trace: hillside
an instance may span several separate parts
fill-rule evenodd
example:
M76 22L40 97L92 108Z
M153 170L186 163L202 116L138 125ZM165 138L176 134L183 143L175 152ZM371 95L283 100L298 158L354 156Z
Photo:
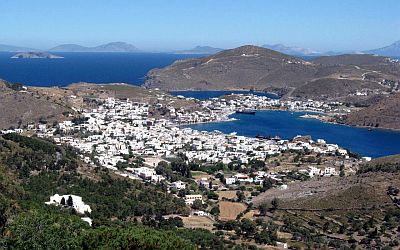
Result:
M147 75L145 86L149 88L160 88L166 90L227 90L242 89L247 90L251 89L271 91L285 94L288 98L293 92L296 97L321 96L325 98L342 98L366 88L371 92L382 92L384 88L389 91L391 89L379 84L384 79L396 80L400 79L400 64L385 58L368 55L351 55L324 57L315 59L311 62L268 49L249 45L223 51L213 55L202 58L183 60L177 61L171 65L164 68L151 70ZM339 87L344 89L338 95L337 91ZM317 88L318 95L313 94ZM344 85L342 80L346 80Z
M397 228L400 221L399 207L389 194L389 190L397 190L400 186L400 173L390 173L374 172L342 177L318 177L308 181L290 183L286 189L272 188L251 200L255 207L263 207L275 204L267 215L275 222L283 224L284 230L287 234L288 243L293 246L295 241L301 240L313 246L313 249L320 249L327 240L333 241L330 246L335 249L353 245L361 249L380 248L387 245L398 246L391 241L399 239Z
M173 220L166 220L163 228L145 226L130 219L134 216L138 218L147 216L151 218L156 213L161 215L184 213L186 208L183 200L175 198L158 187L145 185L139 182L120 178L113 174L84 164L78 159L77 154L72 148L55 145L51 142L36 138L32 138L11 134L0 136L0 190L0 249L94 249L192 249L196 248L196 235L206 238L212 238L214 243L221 244L222 240L210 233L193 230L177 230ZM54 193L80 195L92 208L91 214L78 214L67 206L50 206L45 204ZM81 220L81 216L89 216L93 219L94 227L90 227L87 223ZM208 242L203 244L210 246Z
M159 90L151 90L132 85L118 83L102 84L80 83L72 84L66 87L59 88L55 87L48 88L44 87L25 87L20 84L14 84L0 80L0 110L0 129L6 129L12 126L16 128L21 126L22 127L32 122L44 121L49 122L66 120L71 119L68 114L75 114L77 109L96 107L101 101L111 97L119 99L124 99L128 98L133 101L149 103L151 105L157 103L169 104L174 107L194 110L198 110L199 106L196 102L175 97L166 92ZM152 112L151 115L157 116L158 112ZM161 96L163 100L159 100Z
M37 122L40 120L52 121L65 119L68 113L73 113L72 109L64 103L51 100L48 96L36 91L27 91L23 89L22 85L18 84L12 84L4 81L0 81L0 106L2 107L0 110L0 129L8 128L11 126L17 127L32 122Z
M386 57L369 55L365 54L342 54L344 55L330 56L322 56L314 59L311 61L317 64L328 65L374 65L382 63L384 63L387 61Z
M372 127L385 128L400 129L400 92L382 99L375 104L361 110L357 112L354 112L348 115L344 122L349 125L364 126Z
M308 78L315 73L315 70L309 62L274 51L254 46L244 46L230 50L226 50L210 56L202 58L177 61L173 64L163 69L156 69L149 72L146 79L145 87L157 87L168 90L184 90L188 89L199 90L205 89L209 90L218 89L237 89L264 88L273 85L285 87L283 83L286 79L287 84L295 85L300 82L302 78ZM295 73L299 73L296 78Z

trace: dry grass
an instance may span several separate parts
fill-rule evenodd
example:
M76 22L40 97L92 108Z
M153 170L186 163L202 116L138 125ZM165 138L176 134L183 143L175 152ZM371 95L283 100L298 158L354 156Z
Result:
M203 229L212 230L213 228L214 221L207 217L197 216L192 216L190 217L181 217L183 221L184 225L184 227L189 228L201 228Z
M338 177L330 177L301 182L291 183L286 190L271 189L253 199L254 206L257 206L265 202L269 204L274 197L281 199L281 208L302 209L319 209L354 208L378 206L391 203L386 193L388 185L399 185L400 179L398 174L392 174L372 173L359 176L351 176L342 178Z
M236 191L232 190L228 191L221 191L217 193L219 196L219 200L222 200L224 198L230 199L237 198L236 193Z
M193 180L194 178L197 182L197 180L201 180L203 178L207 178L207 180L211 180L209 179L214 177L204 172L198 171L194 172L196 173L192 173Z
M220 201L219 203L220 215L220 219L223 221L231 220L235 220L238 214L239 214L245 210L246 210L246 208L245 204L240 203L236 202Z
M219 200L222 200L224 198L228 199L232 199L237 198L236 193L238 191L234 190L230 190L226 191L220 191L216 193L219 195ZM244 191L244 193L246 197L250 197L251 193L252 192L246 191Z
M255 212L256 211L252 210L250 211L245 214L244 214L243 218L249 219L253 219Z

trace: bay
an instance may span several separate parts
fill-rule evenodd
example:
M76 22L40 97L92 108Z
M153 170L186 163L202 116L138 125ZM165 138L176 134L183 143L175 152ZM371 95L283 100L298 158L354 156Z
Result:
M324 139L329 143L333 143L350 150L363 156L378 157L400 153L400 132L381 129L377 129L369 130L365 128L353 127L328 123L324 123L318 120L301 118L306 112L272 111L259 111L254 115L234 114L230 117L237 119L233 121L214 123L195 124L187 126L201 131L212 131L217 130L226 133L238 132L236 134L253 137L258 135L269 136L278 136L284 139L290 139L297 135L310 135L314 140L319 139Z
M138 85L143 84L145 76L150 69L164 67L178 60L193 57L199 57L203 55L184 55L153 53L54 53L66 57L62 59L13 59L9 58L15 53L0 53L0 78L13 82L19 82L27 85L48 87L49 86L65 86L71 83L83 81L97 83L123 82ZM364 156L377 157L400 153L400 132L380 129L369 130L365 128L359 128L325 123L315 120L301 118L302 112L296 113L281 111L262 111L253 116L237 114L232 115L237 121L191 125L192 128L209 131L218 130L226 133L237 132L241 135L253 137L257 135L272 136L279 136L285 139L290 139L297 135L311 135L314 139L323 138L329 143L334 143ZM201 99L207 99L233 93L262 95L272 98L278 98L269 93L242 91L177 91L172 94Z

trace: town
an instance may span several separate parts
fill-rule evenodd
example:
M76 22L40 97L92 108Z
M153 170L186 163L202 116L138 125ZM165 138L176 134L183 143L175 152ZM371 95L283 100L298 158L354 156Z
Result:
M185 204L191 208L191 216L204 218L208 220L210 231L216 221L216 216L223 220L233 220L246 208L242 207L234 215L226 216L223 211L228 210L223 206L251 206L251 199L268 189L274 188L279 190L288 189L289 182L304 181L314 177L327 178L354 174L362 162L371 161L371 157L359 157L335 144L331 144L322 139L314 140L308 136L299 135L289 140L276 137L270 138L259 136L253 138L239 135L235 133L225 134L218 131L208 132L191 129L186 125L198 122L222 122L230 119L230 115L241 109L258 110L275 110L306 111L323 113L332 112L347 112L337 103L326 103L309 100L305 102L297 101L281 101L255 95L230 95L202 101L196 100L202 107L201 111L190 112L162 105L158 103L152 104L107 98L98 107L88 110L81 110L80 115L56 124L31 124L25 129L2 130L2 134L13 133L31 134L50 139L56 143L69 145L78 150L82 161L92 166L106 168L122 177L154 184L164 184L168 192L184 200ZM150 117L151 109L167 109L167 117ZM64 195L64 200L71 196L75 204L79 204L80 208L86 206L81 197L72 194ZM61 196L55 194L47 204L65 205ZM186 220L187 227L192 227L192 217ZM92 224L90 217L83 217L82 220Z
M282 178L292 171L311 177L318 176L334 176L340 174L340 166L348 166L341 171L355 172L359 162L370 160L367 156L357 161L349 156L349 152L335 144L330 144L321 139L315 141L310 138L302 136L297 136L291 140L285 140L278 138L253 138L237 135L236 133L224 134L218 131L211 132L197 131L181 125L199 122L212 122L229 120L229 115L240 109L250 109L254 110L275 109L304 110L318 112L336 112L340 103L331 103L317 102L310 100L306 102L273 100L263 96L251 95L229 95L221 98L199 101L204 111L198 111L190 113L167 106L169 118L149 118L149 109L163 107L157 104L152 108L148 104L110 98L106 99L100 107L90 110L83 110L80 116L73 119L61 122L52 128L48 124L30 125L27 129L37 129L37 137L48 137L60 144L68 144L78 149L83 160L88 163L108 168L128 178L139 179L156 183L165 180L165 176L156 173L156 167L161 162L183 156L186 163L196 163L202 165L219 164L240 164L240 168L224 177L224 182L217 188L223 190L236 183L244 183L254 185L261 185L265 179L274 179L283 185ZM310 164L299 167L279 167L279 172L275 172L273 168L259 168L250 176L246 168L249 163L257 161L264 162L269 158L285 154L293 154L297 152L308 152L327 159L334 155L332 164L314 165ZM133 166L129 160L133 154L144 158L144 164ZM186 187L180 182L168 184L179 190ZM12 131L3 131L3 133L14 132L22 133L22 129ZM202 180L207 183L211 180Z

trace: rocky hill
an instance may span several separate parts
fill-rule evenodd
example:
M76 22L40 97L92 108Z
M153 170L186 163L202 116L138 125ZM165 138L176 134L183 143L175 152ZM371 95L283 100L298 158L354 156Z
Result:
M383 63L386 63L388 59L385 57L381 56L377 56L366 54L342 54L344 55L330 56L322 56L314 59L311 61L317 64L328 65L375 65Z
M345 121L346 124L360 126L376 127L383 128L400 129L400 92L382 99L375 104L356 112L349 114Z
M321 238L334 239L338 241L338 246L333 248L339 248L346 244L353 244L362 249L375 248L379 245L388 245L397 235L397 226L399 222L398 209L395 198L389 195L389 190L398 190L400 183L399 172L384 172L378 171L374 172L368 171L357 175L338 177L315 177L307 181L296 181L288 184L286 188L272 188L252 199L253 207L264 207L269 204L275 204L275 209L271 209L273 213L267 214L268 219L283 223L291 234L287 238L289 244L292 239L303 239L311 238L313 243L318 242ZM378 228L383 228L387 231L380 233ZM388 223L390 219L395 223Z
M66 120L71 119L70 114L76 114L75 110L87 108L94 108L104 100L110 97L114 98L123 99L129 98L130 100L138 102L145 102L151 104L160 103L164 105L168 104L178 109L182 107L185 109L198 110L200 107L197 102L190 100L180 99L165 92L160 90L151 90L136 86L119 83L102 84L82 83L72 84L66 87L59 88L55 87L48 88L44 87L27 87L20 84L14 84L0 80L0 129L6 129L10 127L23 127L32 122L45 121L49 122ZM151 116L157 116L158 112L155 110L151 112Z
M53 100L49 97L37 91L28 91L19 84L12 84L5 81L0 81L0 107L1 105L0 114L0 129L8 128L11 126L17 127L32 122L37 122L40 120L52 121L60 119L65 119L66 115L73 112L71 108L63 103Z
M183 90L192 89L196 90L213 89L239 89L262 88L275 84L276 86L295 85L299 78L308 78L316 72L310 63L303 60L280 53L275 51L254 46L243 46L238 48L221 52L204 58L192 59L178 61L171 65L163 69L156 69L149 72L145 85L148 87L157 87L169 90ZM286 85L282 82L286 80ZM281 73L286 72L285 76ZM295 76L296 72L300 74Z
M325 98L338 98L337 88L346 88L338 95L345 95L352 94L367 87L372 92L381 92L383 86L379 83L384 79L399 80L400 64L395 61L381 57L377 57L370 55L354 55L323 57L309 62L302 59L264 48L248 45L234 49L226 50L216 54L202 58L183 60L178 61L162 69L154 69L148 73L145 86L151 88L160 88L166 90L216 90L251 89L273 91L285 94L288 98L293 93L298 97L308 97L316 92Z

